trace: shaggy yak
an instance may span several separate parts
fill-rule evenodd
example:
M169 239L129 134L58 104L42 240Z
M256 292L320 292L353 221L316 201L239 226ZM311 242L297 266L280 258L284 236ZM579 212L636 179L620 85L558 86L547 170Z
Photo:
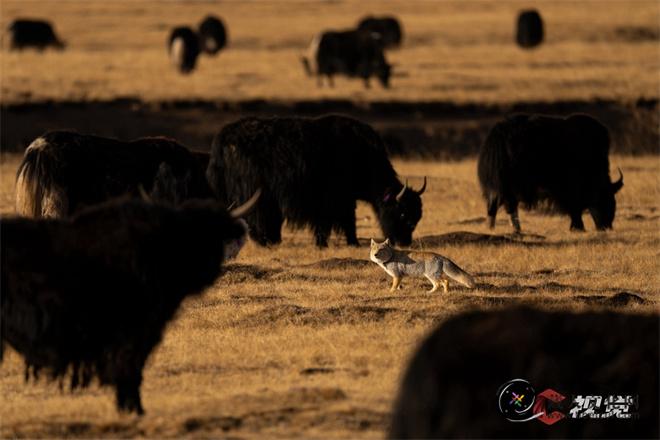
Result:
M516 28L516 41L519 46L527 49L536 47L543 41L544 35L544 30L543 21L538 11L533 9L531 10L524 10L519 13Z
M103 202L114 197L126 195L139 197L141 188L150 194L154 200L176 204L191 198L209 198L213 195L206 181L205 172L209 158L209 154L192 152L175 141L164 138L144 138L128 142L67 131L52 131L36 139L27 149L17 172L16 189L16 210L19 215L34 217L63 217L68 216L87 206Z
M172 64L183 74L188 74L192 72L196 65L197 59L200 53L200 42L198 36L193 30L186 26L182 26L176 28L171 31L168 41L168 51Z
M343 232L349 245L358 245L355 222L356 200L364 200L372 205L384 234L392 244L409 245L412 239L412 233L422 215L421 195L426 187L426 177L420 190L414 190L400 182L387 156L382 140L370 126L351 118L335 115L330 115L312 119L292 117L258 118L244 118L225 126L213 140L211 158L207 172L208 181L218 197L227 203L245 199L259 187L263 191L255 210L246 217L252 239L262 245L275 244L281 242L281 228L284 220L297 227L309 226L313 229L317 246L326 248L332 229Z
M244 214L256 201L257 195L230 213L212 201L189 201L177 208L149 203L136 199L119 199L89 208L71 218L55 219L2 218L0 222L1 246L1 321L2 347L7 343L26 360L26 378L35 377L43 370L53 379L70 377L70 388L87 387L95 376L102 385L114 386L118 411L143 413L140 392L143 368L149 355L161 339L165 326L174 316L180 304L187 296L200 293L220 275L225 242L242 238L246 231L235 218Z
M341 74L351 77L363 79L365 87L369 88L369 80L371 76L376 76L385 88L389 87L389 81L391 74L391 65L386 61L380 36L370 32L355 30L348 31L326 31L316 36L312 41L308 50L308 55L302 58L303 65L307 74L311 76L317 76L317 84L321 87L323 75L327 76L329 85L333 86L333 75Z
M520 233L520 225L518 217L518 203L530 208L542 201L547 201L555 209L570 216L571 220L570 230L584 231L582 213L588 209L598 230L612 229L616 206L615 195L623 185L623 174L615 183L610 180L608 159L610 140L608 129L593 117L581 114L571 115L565 118L539 115L517 114L497 123L491 130L481 149L478 161L478 175L484 197L486 201L490 228L494 227L498 207L504 205L515 231Z
M659 362L660 314L631 314L606 311L577 313L540 311L528 308L514 308L507 310L470 312L448 319L427 337L413 356L405 373L395 405L389 439L454 438L659 438ZM520 414L513 414L505 410L511 405L511 396L501 399L504 384L514 379L523 379L531 385L525 405L521 405ZM592 413L610 413L607 419L584 418L589 406L580 409L580 395L602 396L602 401L592 400ZM630 407L618 406L616 396L624 396Z
M10 48L13 50L22 50L26 48L35 48L39 50L43 50L48 47L53 47L57 49L62 49L66 46L56 35L50 22L44 20L24 19L16 19L9 25L8 29L10 40Z
M403 36L402 27L399 21L396 17L388 16L379 17L365 16L358 24L357 29L361 31L365 31L377 34L380 38L381 43L384 48L391 48L400 46Z
M227 45L227 34L225 26L220 18L210 15L209 14L200 24L198 30L198 36L201 49L206 53L210 55L215 55Z

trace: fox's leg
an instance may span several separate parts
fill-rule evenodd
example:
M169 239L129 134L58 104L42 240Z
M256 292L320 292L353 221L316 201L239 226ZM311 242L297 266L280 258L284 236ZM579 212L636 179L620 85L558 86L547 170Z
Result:
M426 292L428 293L432 293L436 291L438 287L439 284L438 283L433 277L426 275L425 274L426 278L430 280L432 284L432 288L431 289Z
M391 292L395 292L399 287L401 281L401 277L397 276L393 276L393 280L392 285L390 290Z
M447 293L448 291L448 280L446 279L442 279L440 283L441 285L442 283L444 293Z

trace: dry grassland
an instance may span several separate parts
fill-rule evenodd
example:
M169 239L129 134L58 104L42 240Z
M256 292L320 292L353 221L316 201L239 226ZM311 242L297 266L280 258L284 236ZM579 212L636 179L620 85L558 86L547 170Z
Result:
M658 97L660 3L654 0L604 1L390 1L279 1L275 2L141 1L59 1L3 0L0 4L0 26L3 30L15 17L40 17L52 20L59 35L70 44L64 52L8 52L6 46L0 53L3 104L45 100L102 100L128 96L147 101L187 99L219 100L268 99L288 100L334 98L358 100L438 100L456 102L502 103L525 101L589 100L597 97L624 101ZM405 36L403 48L388 53L389 60L396 64L391 90L384 90L375 83L366 91L360 81L338 79L335 89L317 87L315 81L305 76L300 59L313 35L323 29L340 29L354 26L359 18L368 13L394 13L402 20ZM229 47L215 58L202 57L194 74L182 77L169 64L164 46L171 28L180 24L196 25L208 12L222 16L229 27ZM545 22L547 39L537 50L523 51L513 43L514 23L518 9L533 6L540 8Z
M0 437L83 437L382 438L402 369L419 340L439 322L461 311L474 308L488 309L522 303L550 309L582 310L605 307L627 312L659 311L660 251L660 156L656 156L611 156L612 176L619 165L625 174L613 232L597 233L587 217L587 233L569 233L569 218L521 212L524 241L511 242L509 223L502 212L495 232L488 231L483 221L485 210L477 184L475 158L457 162L395 161L396 170L416 186L428 175L423 217L415 233L417 247L442 253L476 276L479 285L472 291L451 283L449 293L427 294L427 281L404 279L404 290L390 294L388 276L368 259L368 248L351 249L334 236L329 250L316 250L309 231L286 231L282 245L268 250L249 244L213 287L186 302L147 365L142 393L146 417L118 416L111 391L94 386L80 393L60 393L56 384L24 385L22 360L11 350L0 368ZM317 100L326 99L472 102L476 104L611 99L623 102L660 97L658 35L660 31L660 3L656 1L404 1L185 1L67 1L0 0L0 28L16 17L49 18L70 48L62 52L0 52L0 84L2 105L45 100L101 100L132 97L148 102L167 100ZM394 13L404 24L405 46L387 55L396 64L392 90L364 89L360 81L336 80L336 88L317 88L315 80L306 77L299 60L312 36L321 29L351 27L366 13ZM165 44L170 27L182 24L195 25L207 12L222 15L229 28L229 47L216 58L203 57L192 76L180 76L167 60ZM546 23L547 40L538 50L524 52L512 43L516 11L531 5L540 8ZM14 174L21 156L0 155L0 215L13 213ZM358 235L364 243L381 234L369 206L358 205ZM108 126L125 124L109 117Z
M187 300L146 367L142 393L147 415L141 419L116 415L111 391L93 386L84 392L60 393L56 384L24 385L22 363L17 355L11 351L0 369L1 437L164 437L173 436L255 438L382 438L398 381L412 349L436 323L460 311L473 308L489 309L523 302L550 309L583 310L607 306L622 311L649 312L658 310L660 187L660 163L658 157L611 157L612 172L620 165L625 175L625 185L619 194L615 230L605 233L594 232L592 222L586 219L587 233L568 233L568 218L521 213L523 230L546 238L527 236L523 243L497 243L464 233L490 233L478 220L485 212L478 190L474 159L453 163L396 161L396 170L418 186L423 175L429 176L428 190L424 196L424 215L416 231L417 245L449 256L478 278L478 288L470 290L451 284L449 293L427 294L425 281L404 279L404 291L388 293L389 279L376 265L368 262L368 248L348 249L335 240L329 250L316 250L309 232L286 232L282 246L267 250L249 244L237 260L229 265L228 272L200 297ZM1 163L0 211L12 212L13 175L20 157L5 155ZM362 204L358 210L358 234L361 239L380 236L371 211ZM503 216L495 231L502 238L511 231ZM609 300L619 291L635 294L626 301Z

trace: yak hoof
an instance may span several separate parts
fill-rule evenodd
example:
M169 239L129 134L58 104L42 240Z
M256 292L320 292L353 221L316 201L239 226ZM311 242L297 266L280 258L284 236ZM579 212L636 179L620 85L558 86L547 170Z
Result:
M488 219L488 225L489 229L494 229L496 224L496 218L493 216L489 216Z

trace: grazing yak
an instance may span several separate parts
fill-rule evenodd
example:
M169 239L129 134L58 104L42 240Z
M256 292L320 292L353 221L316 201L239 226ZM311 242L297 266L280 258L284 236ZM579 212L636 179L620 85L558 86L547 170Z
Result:
M520 202L529 209L541 201L548 201L553 208L571 216L571 230L583 231L582 212L588 209L598 230L611 229L616 209L615 194L623 186L623 175L615 182L610 181L608 156L610 140L608 129L595 119L587 115L577 114L563 118L539 115L517 114L497 123L491 130L481 149L478 161L478 175L483 194L486 200L490 227L494 227L498 207L504 204L515 232L520 232L517 207Z
M150 193L153 199L176 204L191 198L209 198L213 195L206 181L205 172L209 158L209 154L192 152L171 139L161 138L144 138L128 142L67 131L51 131L33 141L26 151L17 173L16 188L16 212L21 215L35 217L62 217L70 215L84 207L102 202L114 197L125 195L140 196L140 187Z
M403 378L394 407L389 439L454 438L659 438L659 362L660 314L630 314L608 311L573 313L563 311L551 312L517 307L506 310L468 312L447 320L428 336L413 356ZM529 383L527 402L533 401L533 407L514 418L507 414L507 405L511 405L511 396L504 395L502 414L498 405L504 384L514 379L523 379ZM573 418L579 409L580 399L573 403L574 398L586 395L602 396L602 400L591 399L593 413L612 411L609 419ZM633 404L627 408L614 402L608 405L609 396L630 396ZM550 388L566 399L546 392ZM580 413L590 412L588 404ZM627 413L632 419L619 418ZM523 421L534 417L543 419ZM550 427L545 423L555 421Z
M376 17L370 16L365 16L358 24L358 30L377 34L380 38L381 43L384 48L391 48L400 46L403 38L402 26L397 18L389 16Z
M524 10L519 13L516 29L516 43L522 48L528 49L536 47L543 41L544 35L544 28L542 18L537 10L532 9L530 10Z
M191 28L184 26L173 29L168 40L168 50L171 62L183 74L188 74L192 72L196 65L197 59L200 53L200 43L197 35Z
M333 76L339 74L363 79L365 87L369 88L369 80L371 76L376 76L385 88L389 87L389 81L391 73L391 65L386 61L380 37L374 33L355 30L349 31L328 31L318 35L314 38L308 50L308 56L301 58L306 71L309 76L317 76L318 85L321 87L323 75L327 76L329 85L333 87Z
M198 33L201 50L210 55L215 55L227 45L227 34L226 29L221 19L215 16L209 15L201 22L198 28Z
M43 20L27 19L16 19L10 25L8 29L10 40L10 48L13 50L21 50L27 48L35 48L39 50L43 50L48 47L52 47L58 49L63 49L66 45L56 35L51 24L47 21Z
M228 203L243 199L258 188L263 190L256 208L246 219L249 225L251 238L262 246L281 242L281 228L285 219L294 227L310 226L313 230L317 246L326 247L332 229L343 232L349 245L358 246L355 222L356 200L364 200L372 205L384 234L392 244L407 245L411 243L413 231L422 215L421 195L426 187L426 177L420 191L413 190L400 182L387 156L382 140L370 126L352 118L335 115L328 115L312 119L291 117L258 118L248 117L226 125L213 140L211 157L207 174L208 181L218 197Z
M253 198L230 213L212 201L189 201L177 208L148 203L137 199L117 199L82 211L72 218L51 219L2 218L0 222L1 246L1 324L2 346L7 343L25 358L27 379L44 371L52 378L69 379L71 388L86 387L95 376L102 385L114 386L118 411L143 413L140 392L143 368L149 355L161 339L165 326L173 317L184 298L199 293L220 275L225 242L239 238L246 232L234 217L242 215L257 201Z

